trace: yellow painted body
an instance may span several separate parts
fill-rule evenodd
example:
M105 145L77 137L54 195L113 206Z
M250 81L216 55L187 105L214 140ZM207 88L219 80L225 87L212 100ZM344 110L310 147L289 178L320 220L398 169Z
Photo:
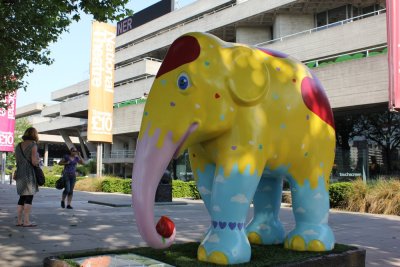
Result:
M154 247L161 248L170 245L173 239L164 240L152 229L153 203L156 186L171 157L189 148L190 160L200 193L211 218L210 228L198 250L198 260L220 264L236 264L250 261L251 255L249 243L270 244L284 243L286 248L296 250L322 251L334 249L334 234L328 225L329 207L328 185L330 173L334 158L335 136L333 117L328 101L318 80L303 64L279 52L224 42L212 35L201 33L189 33L175 40L171 46L152 86L145 108L138 142L133 175L133 193L135 213L139 231L146 241ZM296 228L286 236L278 215L281 197L283 176L287 178L291 186L293 207L296 223ZM250 203L254 203L254 216L251 222L245 225Z
M288 57L282 58L269 55L258 49L238 44L226 43L208 34L191 33L198 41L201 48L199 57L194 61L183 65L157 78L150 93L148 101L152 105L146 105L141 129L148 129L152 136L157 128L162 131L157 146L162 147L164 138L168 132L172 132L174 141L178 141L193 122L198 123L198 130L191 134L184 144L181 151L187 147L191 148L190 156L193 169L204 170L207 163L215 163L217 168L222 167L227 177L236 163L242 173L249 166L252 174L256 170L260 175L266 166L273 170L280 166L287 166L291 176L301 185L308 178L313 189L317 186L318 177L323 176L327 185L334 157L335 141L335 130L307 107L303 100L301 92L301 81L306 77L312 78L309 70L299 62ZM191 88L181 91L176 88L176 79L182 73L190 73ZM140 132L140 139L144 132ZM175 122L169 119L176 118Z

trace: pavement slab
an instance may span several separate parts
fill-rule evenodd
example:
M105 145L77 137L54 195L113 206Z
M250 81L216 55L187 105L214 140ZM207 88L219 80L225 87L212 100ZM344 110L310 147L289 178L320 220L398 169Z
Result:
M18 200L15 185L0 184L0 266L17 266L32 267L41 266L44 258L61 254L100 249L119 249L146 246L137 230L132 208L127 206L115 207L88 203L88 201L123 204L129 204L132 196L121 194L111 193L74 192L73 210L61 209L60 204L61 191L51 188L40 188L40 192L34 196L31 220L39 226L31 228L16 227L16 204ZM336 236L336 242L360 247L367 250L366 266L400 266L400 216L377 215L345 212L331 210L330 217L330 224ZM202 201L185 199L173 199L178 203L186 202L186 205L161 205L155 206L155 212L156 220L163 215L169 216L175 223L177 231L176 243L200 241L208 228L210 219ZM286 232L295 227L291 207L283 206L279 214ZM247 219L252 218L252 208Z

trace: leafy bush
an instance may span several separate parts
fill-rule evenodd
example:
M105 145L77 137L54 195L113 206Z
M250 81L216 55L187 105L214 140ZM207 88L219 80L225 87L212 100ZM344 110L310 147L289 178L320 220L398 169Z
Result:
M58 165L52 165L54 166L50 166L44 167L42 168L46 178L49 176L60 176L63 170L64 166Z
M338 207L339 208L343 208L347 205L348 195L352 190L352 183L348 182L341 182L337 183L334 183L329 186L329 190L330 206L334 208Z
M53 187L53 188L55 187L55 183L60 177L61 176L51 175L46 175L46 172L45 174L45 182L44 187Z
M131 192L131 179L123 179L115 177L103 177L104 179L102 183L101 182L101 187L103 192L110 192L108 193L118 192L128 194L132 193Z
M89 172L89 169L87 165L79 165L76 167L76 171L82 176L86 176Z
M85 165L85 166L88 170L89 173L96 173L97 169L97 162L94 160L89 160Z
M196 186L196 182L194 181L185 182L180 180L173 180L172 183L172 194L173 198L182 198L184 197L189 198L200 199L201 198Z

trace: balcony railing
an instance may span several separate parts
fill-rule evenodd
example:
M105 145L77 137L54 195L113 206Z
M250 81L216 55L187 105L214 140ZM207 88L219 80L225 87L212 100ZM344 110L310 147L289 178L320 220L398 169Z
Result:
M332 64L343 62L351 60L358 59L375 56L378 55L383 55L387 54L387 45L382 45L384 46L379 46L367 49L355 51L348 53L327 57L325 57L309 61L304 62L309 68L313 68L320 67L327 65Z
M340 21L322 26L303 31L288 35L261 43L255 44L255 46L262 46L277 42L281 42L286 39L300 35L307 34L311 34L311 33L337 26L342 25L358 20L377 15L379 15L386 12L386 9L383 9L376 11L347 19L342 21Z
M134 158L135 152L135 150L114 150L108 153L103 153L102 158L105 159L113 159L130 158ZM91 152L90 154L90 158L95 159L97 156L97 152Z

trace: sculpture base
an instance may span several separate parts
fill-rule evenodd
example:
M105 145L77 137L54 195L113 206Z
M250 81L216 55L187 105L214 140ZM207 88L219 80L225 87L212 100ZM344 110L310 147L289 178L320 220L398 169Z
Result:
M165 250L157 250L147 247L113 251L102 250L90 251L66 255L61 255L57 257L49 257L44 260L44 267L66 267L68 263L74 263L81 266L84 261L88 262L92 266L99 266L96 262L101 260L101 266L125 266L129 263L133 266L149 266L158 262L159 266L209 266L207 263L202 263L197 260L197 249L200 243L192 243L176 244ZM282 245L272 245L268 246L252 245L252 258L250 262L239 266L283 266L288 267L292 266L301 267L326 266L365 266L365 261L366 251L359 248L336 243L334 251L320 253L312 252L300 252L285 250Z

